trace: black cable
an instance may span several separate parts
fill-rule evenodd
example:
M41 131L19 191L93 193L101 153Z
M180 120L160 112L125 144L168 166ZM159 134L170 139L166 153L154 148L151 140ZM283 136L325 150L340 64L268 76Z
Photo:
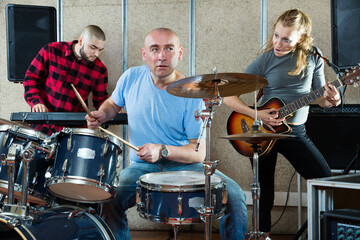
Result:
M289 198L289 194L292 181L295 175L296 171L294 171L293 175L291 177L288 187L286 201L283 209L282 212L279 217L275 222L275 223L272 224L271 227L272 228L279 222L285 212L288 202Z

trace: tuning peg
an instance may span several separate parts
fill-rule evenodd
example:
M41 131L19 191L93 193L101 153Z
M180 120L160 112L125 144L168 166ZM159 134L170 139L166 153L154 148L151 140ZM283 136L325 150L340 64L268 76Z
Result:
M354 87L358 87L358 83L356 81L354 84Z

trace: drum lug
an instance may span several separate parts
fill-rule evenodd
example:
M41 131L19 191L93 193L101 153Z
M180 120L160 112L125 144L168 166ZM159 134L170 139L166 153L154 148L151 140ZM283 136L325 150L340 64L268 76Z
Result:
M105 157L108 151L109 146L108 141L108 139L106 139L106 141L103 146L103 148L102 155L100 156Z
M178 212L179 218L180 220L183 213L182 202L181 192L180 190L179 195L177 199L178 203Z
M20 226L21 224L21 220L16 218L14 218L10 219L8 222L7 220L7 225L12 229L13 229Z
M214 211L216 211L216 194L213 194L212 197L212 206Z
M38 172L35 172L34 176L32 180L32 184L35 186L38 182L39 175Z
M102 183L102 179L105 175L105 169L104 164L101 164L101 166L97 174L97 176L101 177L100 178L99 185L103 184Z
M51 176L52 166L49 166L46 171L45 176L46 180L47 179L51 178L52 174Z
M149 210L150 206L150 197L151 197L150 193L147 192L145 195L146 208L147 216L149 216L150 208Z
M142 211L140 210L145 207L144 203L141 202L140 195L140 191L141 189L142 188L138 187L136 189L136 202L138 211ZM137 184L139 184L139 181L137 181Z
M71 152L71 148L72 138L72 133L71 131L70 136L67 141L67 149L70 153Z
M226 186L226 182L224 182L224 186L222 190L222 204L225 205L227 204L227 193Z
M79 209L77 209L73 210L73 211L69 213L68 218L69 219L77 217L80 215L84 214L85 212Z
M69 159L66 159L63 164L62 169L63 173L63 177L64 177L67 170L68 160Z
M3 144L2 145L4 149L6 147L6 143L8 139L9 135L8 131L4 137Z

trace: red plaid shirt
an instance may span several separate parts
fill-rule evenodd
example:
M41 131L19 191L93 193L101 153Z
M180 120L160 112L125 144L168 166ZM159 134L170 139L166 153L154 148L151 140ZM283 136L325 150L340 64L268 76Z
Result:
M106 90L108 82L108 76L107 69L101 60L97 59L90 65L83 60L78 60L75 56L72 50L72 45L76 44L77 40L72 42L56 42L45 45L33 60L26 73L23 84L25 91L24 95L25 99L31 107L39 103L43 104L48 108L50 112L85 112L85 111L72 88L71 85L72 82L86 103L88 95L92 92L92 98L94 107L98 109L103 102L108 98L108 94ZM63 127L51 125L37 125L34 129L50 135L54 132L60 131Z

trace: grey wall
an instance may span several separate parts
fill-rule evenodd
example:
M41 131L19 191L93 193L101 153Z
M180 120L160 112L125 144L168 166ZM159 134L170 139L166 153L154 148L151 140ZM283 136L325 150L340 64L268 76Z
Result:
M216 65L218 72L243 72L248 64L255 59L260 49L260 38L261 0L198 0L195 5L196 9L196 74L204 74L211 73ZM113 91L117 80L122 72L122 2L118 0L63 0L62 10L63 14L63 40L70 41L77 38L82 28L87 25L94 24L99 25L107 35L107 42L101 58L108 68L109 72L109 94ZM158 27L170 27L177 32L184 47L184 57L178 68L187 75L189 71L189 0L128 0L128 67L143 64L141 56L141 49L145 35L152 29ZM211 131L211 159L220 161L218 169L234 179L249 194L252 175L249 160L238 154L226 140L222 140L217 137L226 135L226 123L231 110L224 105L215 108L215 112ZM0 8L0 118L9 119L12 112L30 111L30 107L26 103L23 97L23 85L8 82L7 75L6 30L5 6L10 3L50 6L57 7L58 0L1 0ZM324 55L331 60L331 27L330 0L273 0L268 2L268 34L271 34L272 25L278 16L284 11L291 8L299 8L310 15L313 21L313 34L316 45L322 49ZM286 192L291 176L294 171L293 167L281 156L276 168L276 192L280 197ZM292 207L287 209L284 217L272 232L284 233L296 232L297 216L296 208ZM132 228L158 228L160 224L150 224L145 220L140 220L135 211L130 216L130 223ZM345 98L347 103L360 103L360 94L358 89L349 86ZM273 219L275 220L282 209L283 202L276 200L276 204L281 206L274 209ZM253 103L253 92L241 96L249 105ZM336 76L330 68L326 68L326 76L328 80L335 80ZM291 187L291 193L297 192L295 180ZM118 127L110 127L117 135L121 133ZM305 181L302 181L303 191L306 192ZM251 211L249 211L249 224L251 220Z

